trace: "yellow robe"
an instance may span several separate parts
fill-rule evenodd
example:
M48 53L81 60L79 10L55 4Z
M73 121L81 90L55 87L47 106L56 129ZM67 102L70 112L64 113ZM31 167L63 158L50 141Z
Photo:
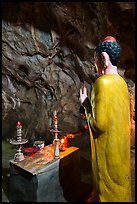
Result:
M91 151L93 178L93 188L96 192L99 202L128 202L132 201L131 196L131 182L130 159L130 108L129 93L128 88L126 83L122 77L116 74L107 74L99 77L94 84L91 94L91 99L92 113L86 108L86 114L89 127L91 142Z

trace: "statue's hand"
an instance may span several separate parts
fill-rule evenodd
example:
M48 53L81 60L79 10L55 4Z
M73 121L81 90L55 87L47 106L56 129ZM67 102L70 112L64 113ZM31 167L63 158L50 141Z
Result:
M83 92L81 88L80 90L80 97L81 105L83 103L88 96L87 95L87 89L85 85L84 84Z

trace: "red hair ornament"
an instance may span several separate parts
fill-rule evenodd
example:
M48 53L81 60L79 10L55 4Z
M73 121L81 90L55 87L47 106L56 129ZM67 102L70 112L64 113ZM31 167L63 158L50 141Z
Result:
M108 41L113 42L117 42L115 38L111 36L108 36L104 38L101 40L101 44L103 42L110 42Z

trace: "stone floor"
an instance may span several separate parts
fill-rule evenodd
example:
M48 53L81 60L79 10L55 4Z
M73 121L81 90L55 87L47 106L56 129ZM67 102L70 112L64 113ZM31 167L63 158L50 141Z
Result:
M12 146L7 143L4 142L2 148L2 202L9 202L9 159L12 159L16 151L15 147ZM91 186L91 178L92 180L91 174L91 170L90 153L90 149L88 148L83 148L85 149L80 149L80 153L81 157L80 156L81 166L81 175L82 181L85 185L86 184L84 188L89 192L89 190ZM132 194L133 202L135 202L135 151L133 148L131 151L131 167L132 185ZM80 201L84 202L88 202L89 197L87 197L91 194L87 194L87 196L82 200Z

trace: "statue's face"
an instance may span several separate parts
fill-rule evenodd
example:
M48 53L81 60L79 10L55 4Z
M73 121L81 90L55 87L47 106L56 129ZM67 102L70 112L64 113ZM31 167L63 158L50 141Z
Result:
M94 52L94 57L96 70L98 74L103 74L104 70L104 66L101 58L99 57L98 56L96 52Z

